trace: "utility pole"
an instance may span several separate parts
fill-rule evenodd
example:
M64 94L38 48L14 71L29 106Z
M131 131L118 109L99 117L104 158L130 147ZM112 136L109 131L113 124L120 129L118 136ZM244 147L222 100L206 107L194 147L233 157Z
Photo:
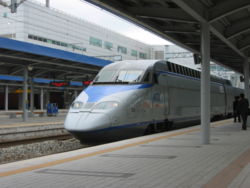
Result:
M19 4L17 1L18 0L11 0L10 5L9 5L5 2L2 0L0 0L0 5L2 5L2 6L10 8L11 12L12 13L16 13L17 11L17 7L21 4L27 0L20 0Z
M17 11L18 3L17 5L17 0L11 0L10 8L11 12L12 13L16 13Z
M49 9L50 5L50 0L46 0L46 7L48 7Z

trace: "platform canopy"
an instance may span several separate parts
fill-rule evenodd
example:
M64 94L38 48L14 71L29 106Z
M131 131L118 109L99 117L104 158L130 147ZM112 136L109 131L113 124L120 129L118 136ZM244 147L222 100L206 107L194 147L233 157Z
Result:
M243 63L250 55L250 0L120 0L86 0L89 2L110 11L147 29L170 41L195 53L200 53L200 46L201 22L207 22L210 24L211 40L211 59L215 62L221 64L238 72L243 73Z
M23 76L24 67L27 67L29 71L29 77L38 78L62 80L73 81L85 81L85 79L89 79L93 78L102 67L112 62L97 58L65 51L24 42L19 41L5 38L0 38L0 63L1 67L0 71L0 75L7 75L11 78L10 76Z

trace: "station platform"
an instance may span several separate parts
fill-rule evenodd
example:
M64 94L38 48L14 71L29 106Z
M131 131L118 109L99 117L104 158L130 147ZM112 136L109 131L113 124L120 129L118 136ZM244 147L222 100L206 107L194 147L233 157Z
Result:
M12 111L0 111L0 131L2 128L21 127L45 125L58 124L63 124L67 113L67 110L60 110L57 116L47 116L45 111L44 113L45 114L41 117L36 114L32 117L29 117L26 122L23 122L22 115L22 111L14 110ZM11 113L12 114L19 114L14 118L10 118ZM41 112L39 111L34 111L37 112Z
M23 119L21 114L20 116L21 111L16 111L6 112L0 111L0 144L13 143L17 143L18 142L31 140L45 138L60 136L69 135L69 133L65 130L63 126L67 111L61 111L56 115L58 116L47 116L46 112L45 115L41 117L39 116L33 116L28 118L26 122L23 122ZM14 118L9 118L9 114L13 114L14 113L18 113L18 116ZM2 162L1 160L3 156L1 156L1 147L0 150L0 163Z
M77 188L75 187L94 188L106 187L113 188L143 188L198 188L202 187L211 188L222 188L226 187L233 188L239 187L244 188L250 187L250 129L243 131L239 123L232 123L232 119L211 123L211 143L207 145L201 145L201 131L200 126L196 126L188 128L146 136L121 141L53 155L22 161L0 165L0 182L1 188L14 187L16 188L43 187Z

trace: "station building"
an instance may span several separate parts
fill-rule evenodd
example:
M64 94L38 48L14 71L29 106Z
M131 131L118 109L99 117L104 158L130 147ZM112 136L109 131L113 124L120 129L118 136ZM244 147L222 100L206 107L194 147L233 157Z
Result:
M110 30L70 15L52 8L47 7L37 2L30 1L26 1L18 7L17 13L10 13L10 9L0 6L0 37L5 37L50 47L82 54L111 60L146 59L151 59L151 46L127 37Z
M26 1L18 7L17 13L10 13L10 9L0 5L0 37L7 38L30 43L51 48L103 59L112 61L132 59L151 59L151 46L127 37L84 20L70 15L52 8L47 7L34 1ZM67 108L74 98L84 88L85 87L78 83L79 90L64 88L49 87L49 79L42 83L38 83L40 88L44 88L43 93L41 94L40 90L35 89L34 94L34 105L35 109L43 109L47 103L53 102L58 103L60 108ZM0 78L3 87L0 87L0 109L22 109L22 78L3 75ZM6 83L8 86L8 108L4 103L6 91ZM41 101L41 96L43 94L44 107L42 107L39 101ZM78 87L73 85L73 88Z

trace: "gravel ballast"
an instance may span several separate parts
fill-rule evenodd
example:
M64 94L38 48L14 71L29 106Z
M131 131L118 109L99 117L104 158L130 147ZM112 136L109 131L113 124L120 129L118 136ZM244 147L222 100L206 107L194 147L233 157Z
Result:
M0 148L0 164L21 160L33 158L41 156L53 154L63 152L70 151L86 147L88 146L82 144L77 140L73 138L72 139L62 140L50 140L46 141L27 144L8 147L4 148Z

